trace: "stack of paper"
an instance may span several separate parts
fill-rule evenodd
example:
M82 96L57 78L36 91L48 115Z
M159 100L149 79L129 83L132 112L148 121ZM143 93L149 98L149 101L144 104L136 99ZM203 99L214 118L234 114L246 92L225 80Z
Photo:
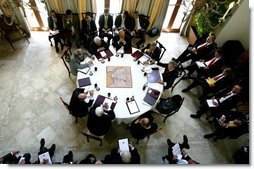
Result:
M40 163L45 164L43 163L48 164L52 164L52 162L48 152L46 152L44 153L40 155L39 154L39 159Z
M129 151L129 147L128 138L124 138L126 139L122 139L118 140L119 144L119 150L122 151Z

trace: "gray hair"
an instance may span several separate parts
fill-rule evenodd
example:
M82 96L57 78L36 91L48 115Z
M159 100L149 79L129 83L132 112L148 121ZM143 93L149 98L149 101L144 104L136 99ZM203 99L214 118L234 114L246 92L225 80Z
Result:
M101 42L101 40L97 35L94 39L94 42L97 44Z
M129 151L125 150L120 153L121 158L124 163L130 163L131 161L131 153Z
M173 65L174 68L177 67L177 63L175 61L171 60L170 62L169 60L169 64Z

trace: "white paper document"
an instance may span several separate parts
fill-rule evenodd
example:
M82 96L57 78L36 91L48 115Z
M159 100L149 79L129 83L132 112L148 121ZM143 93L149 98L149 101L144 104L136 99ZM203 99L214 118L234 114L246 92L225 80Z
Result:
M150 57L148 55L144 54L143 56L138 59L143 65L144 63L145 62L149 61Z
M85 67L87 68L79 69L77 70L80 72L86 74L89 72L90 68L91 67Z
M131 114L134 113L136 113L140 111L135 100L133 101L131 101L126 103L128 107Z
M180 147L178 143L176 144L172 147L172 151L173 155L176 155L177 157L177 159L181 159L182 158L182 154L180 153L182 153Z
M108 107L109 106L108 110L110 110L110 108L113 102L114 104L115 102L115 101L111 99L107 98L106 97L103 103L104 105L104 103L108 103Z
M46 152L44 153L40 155L39 154L39 159L40 163L45 163L43 162L47 161L47 164L52 164L52 162L48 152Z
M124 52L124 47L122 46L117 52L117 54L123 54Z
M218 107L218 101L215 99L207 99L206 101L209 107ZM215 101L217 104L214 104Z
M101 51L100 54L102 58L106 58L107 54L106 55L105 51Z
M59 33L59 30L54 30L56 31L50 30L49 29L50 34L55 35Z
M199 68L206 67L205 63L204 62L196 61L196 63Z
M119 144L119 150L121 151L125 151L125 150L129 151L129 147L128 138L124 138L126 139L122 139L118 140Z

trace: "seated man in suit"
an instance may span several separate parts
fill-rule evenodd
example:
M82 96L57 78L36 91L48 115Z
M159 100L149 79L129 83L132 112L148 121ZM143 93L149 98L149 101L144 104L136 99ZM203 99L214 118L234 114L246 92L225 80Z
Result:
M180 62L182 63L188 60L192 59L192 63L200 59L205 58L206 58L206 56L214 50L216 49L216 43L214 42L216 37L214 33L210 33L208 37L204 40L206 41L201 43L201 44L197 42L193 45L189 45L186 49L177 59L172 59L175 60L176 62Z
M117 16L115 20L115 26L117 31L118 29L118 31L122 29L124 30L127 36L131 38L131 31L133 31L134 27L133 29L132 18L129 14L128 11L124 11L123 13ZM114 36L116 36L115 34Z
M219 114L216 119L216 123L215 124L216 130L213 132L209 134L204 135L204 138L209 138L213 137L216 141L216 139L222 139L228 137L236 138L234 137L237 136L238 136L249 130L247 129L246 131L247 122L244 114L240 112L230 111L227 113Z
M133 37L137 37L141 39L136 43L138 49L141 45L144 44L145 40L145 36L146 30L149 24L150 23L143 18L141 18L139 17L139 13L138 11L134 11L133 20L133 25L134 29L131 33L131 34Z
M67 43L70 48L72 46L71 39L74 39L75 43L78 49L79 47L80 49L79 33L80 29L79 31L79 20L73 19L72 11L69 9L67 10L66 11L66 17L64 25L64 36L67 40Z
M224 68L223 72L219 74L214 77L210 78L211 77L205 78L197 78L186 88L181 91L183 92L187 92L191 90L191 89L195 87L200 86L203 88L203 93L201 97L199 98L206 98L206 96L210 93L216 93L221 90L230 87L230 88L232 87L233 79L233 73L231 68Z
M201 76L209 77L217 75L221 70L221 68L224 64L223 55L223 51L221 49L217 49L214 54L214 57L211 59L207 61L202 60L194 62L194 63L184 68L188 70L188 73L186 78L191 76L195 70L198 74L198 77L203 77Z
M38 155L44 154L44 153L48 152L51 160L52 162L52 158L54 154L56 146L57 145L53 144L52 145L49 149L46 147L45 146L45 140L43 137L40 141L40 146L39 150ZM43 162L39 160L39 159L38 157L38 161L34 162L40 164L47 164L50 162L46 161L43 161Z
M127 49L131 48L131 41L130 37L129 37L126 35L124 30L122 29L118 32L120 33L113 38L113 43L112 43L113 45L116 49L117 52L122 46L124 47L124 51L129 50Z
M113 16L112 16L108 13L109 11L109 9L104 9L104 14L99 17L99 37L102 38L106 37L108 38L107 42L109 46L110 45L110 41L112 38L113 37L112 32L113 20Z
M155 133L158 127L158 125L152 121L155 119L152 116L149 112L147 112L139 117L130 124L130 130L132 137L139 140L143 139L151 134Z
M210 108L212 112L212 116L216 116L219 112L226 112L235 107L239 101L240 99L240 95L242 88L240 85L236 85L230 90L224 90L218 93L211 98L212 100L213 107ZM200 109L195 113L197 114L191 114L190 117L195 118L199 118L205 113L209 110L209 106L205 99L202 101L201 102Z
M77 88L73 91L69 106L70 111L73 116L77 118L75 119L86 116L88 113L88 108L93 105L92 104L94 100L93 95L94 93L91 91L89 91L89 95L90 95L88 104L85 100L88 97L86 93L84 93L84 89L80 88Z
M119 151L119 149L115 148L114 147L111 151L111 154L106 155L104 159L103 164L140 164L140 156L136 148L135 149L131 143L129 143L129 150L131 151Z
M72 74L76 76L78 71L78 69L82 69L90 66L93 64L93 61L88 61L87 63L81 64L82 60L83 62L86 57L92 58L90 59L94 60L96 58L93 56L88 52L81 49L76 49L78 50L75 50L72 54L70 58L70 70Z
M175 154L174 156L172 151L173 151L172 147L175 146L176 143L174 143L169 139L167 139L168 149L168 155L162 157L163 162L166 158L167 159L169 164L199 164L199 163L191 159L187 154L185 150L185 149L189 149L190 147L188 143L188 139L186 135L184 135L183 138L183 142L182 144L178 143L181 151L182 156L181 160L180 158L179 160Z
M21 152L19 151L15 151L11 152L7 154L2 157L0 157L0 164L15 164L18 158L17 159L17 155Z
M51 31L57 31L58 29L59 33L55 34L52 34L53 37L55 42L55 49L58 54L59 50L58 44L59 42L61 46L61 50L62 50L64 49L64 45L62 41L63 40L64 42L63 37L63 24L61 16L58 14L53 10L50 11L50 16L48 18L48 25Z
M101 39L97 36L93 39L94 40L90 42L88 51L92 54L95 55L102 51L104 51L108 49L109 47L109 46L105 41Z
M97 28L94 20L88 15L87 16L86 14L85 19L82 20L82 34L84 46L87 50L89 46L89 42L92 41L95 36L97 36Z
M114 111L110 109L108 103L104 103L103 105L97 106L91 108L88 117L87 126L89 131L93 134L97 136L102 136L106 134L109 130L111 127L112 120L115 119L115 115Z
M152 43L150 45L150 43L146 45L147 46L140 51L143 53L145 53L150 56L153 60L158 61L159 61L160 56L161 52L161 48L157 47L156 42L154 42Z
M163 80L162 80L157 83L163 84L164 86L164 90L169 88L172 87L173 84L175 80L178 76L177 64L176 62L171 60L168 64L166 64L153 60L152 59L151 64L156 64L160 66L165 68L165 69L162 75L163 76Z

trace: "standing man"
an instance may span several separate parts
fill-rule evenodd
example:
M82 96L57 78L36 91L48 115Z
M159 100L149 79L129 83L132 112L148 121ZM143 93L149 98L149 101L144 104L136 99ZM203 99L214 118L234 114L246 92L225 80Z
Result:
M141 39L136 43L138 49L143 43L144 45L145 39L145 33L147 32L145 32L149 24L148 20L144 20L146 19L144 18L139 17L139 13L138 11L134 11L133 20L134 29L131 33L131 34L133 37L137 37Z
M95 23L94 19L92 19L88 14L87 16L86 14L85 19L82 20L82 33L84 46L87 50L89 46L89 42L96 36L97 36L97 27Z
M62 41L60 40L63 40L62 34L63 32L63 25L61 16L58 14L53 10L50 11L50 16L48 18L48 25L52 33L51 33L54 39L55 43L55 49L58 54L59 50L58 44L59 42L61 46L61 50L65 49L64 48L64 45Z
M112 34L113 18L109 13L109 9L104 9L104 14L99 17L99 37L102 38L106 37L108 38L107 42L109 46L110 44L110 40L111 40L113 36Z

